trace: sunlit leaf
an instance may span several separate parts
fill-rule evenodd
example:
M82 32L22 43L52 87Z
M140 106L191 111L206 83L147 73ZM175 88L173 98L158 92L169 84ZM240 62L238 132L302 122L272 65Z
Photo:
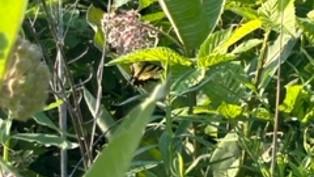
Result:
M261 27L262 23L259 19L254 19L256 20L252 20L242 25L234 31L228 39L218 48L217 47L217 51L222 52L220 53L225 53L225 52L230 46L234 44L240 40L245 36L249 34L257 29Z
M243 110L242 110L241 106L233 104L229 104L224 102L222 103L221 103L217 110L220 114L226 118L231 119L233 119L237 117L241 114Z
M128 54L122 56L107 63L107 66L118 64L127 64L131 63L148 61L153 62L162 62L166 64L175 65L175 64L180 65L184 65L188 66L192 64L192 63L190 59L180 55L174 51L169 48L162 47L158 47L156 48L152 48L137 50Z
M240 168L240 161L241 153L240 149L238 145L239 138L237 134L233 132L229 132L225 137L220 140L215 150L212 155L211 160L210 158L210 163L212 163L211 168L213 172L213 177L233 177L237 176L237 174Z
M205 68L212 67L216 65L231 61L237 58L236 57L236 56L232 54L225 54L213 53L209 55L208 56L202 57L197 60L197 66L201 68Z
M0 3L0 15L1 19L0 28L0 81L1 81L5 67L8 58L7 58L11 49L14 44L22 22L24 17L24 15L28 2L27 0L10 0L12 1L1 0Z

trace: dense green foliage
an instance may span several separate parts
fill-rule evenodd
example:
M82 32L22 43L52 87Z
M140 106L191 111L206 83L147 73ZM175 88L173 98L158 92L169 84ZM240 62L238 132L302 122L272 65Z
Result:
M4 96L0 93L0 140L3 156L0 165L4 172L27 177L83 176L88 177L282 177L310 177L314 175L314 0L115 0L111 1L97 0L54 0L14 0L10 1L0 0L0 64L0 91L4 82L3 78L10 70L8 64L15 52L14 43L19 38L25 38L40 47L43 54L43 62L49 66L51 77L49 97L45 108L26 121L18 121L11 113L16 111L2 105ZM148 69L138 72L131 67L138 63L148 63ZM25 97L32 103L34 94L28 92ZM149 71L161 71L150 79ZM142 80L131 82L141 76ZM277 153L272 155L274 145ZM277 137L275 144L273 136Z

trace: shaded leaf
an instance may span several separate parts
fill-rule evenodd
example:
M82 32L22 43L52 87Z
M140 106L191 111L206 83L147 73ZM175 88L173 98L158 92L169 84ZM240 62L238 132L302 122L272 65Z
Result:
M100 153L95 162L84 176L89 177L101 176L104 177L124 177L126 172L130 165L136 149L143 134L146 125L149 121L155 106L155 102L159 99L164 96L165 86L158 86L150 97L146 99L143 103L136 107L125 117L123 122L114 133L111 141L105 149Z
M87 105L93 117L96 117L96 123L104 135L108 138L110 138L112 133L112 131L111 129L115 122L112 116L106 108L102 105L100 107L100 113L98 118L95 114L96 100L92 94L85 88L84 89L84 98Z
M189 49L194 49L199 47L202 42L206 37L215 27L221 14L222 14L225 0L219 0L221 1L213 0L163 0L159 0L161 7L165 13L173 27L176 34L180 41Z
M29 142L33 143L37 143L44 146L48 147L51 146L56 146L62 149L73 149L78 147L79 145L76 143L70 142L63 138L59 136L51 134L35 133L19 133L11 136L11 138L15 139Z

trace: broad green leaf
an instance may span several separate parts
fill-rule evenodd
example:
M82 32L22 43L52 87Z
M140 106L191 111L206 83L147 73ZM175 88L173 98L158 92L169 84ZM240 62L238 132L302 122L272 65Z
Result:
M27 0L13 0L9 1L5 0L0 0L0 15L1 19L0 26L0 82L2 78L8 58L9 54L14 44L22 22L24 17L24 15L28 2Z
M211 159L210 158L211 168L213 172L213 177L236 177L240 167L241 151L238 144L239 138L237 134L233 132L229 132L223 139L219 140L218 146L217 147L213 153Z
M245 86L246 83L250 82L244 68L240 62L230 62L208 69L205 79L207 83L202 87L202 92L208 96L211 101L211 105L216 109L221 103L223 101L234 104L240 104L242 100L247 100L250 95L249 95Z
M231 28L227 30L223 30L217 31L213 33L209 34L205 41L201 44L200 49L198 53L198 57L204 57L211 54L216 48L219 48L221 43L227 39L228 39L231 34Z
M296 105L299 101L302 94L303 88L303 86L301 85L290 85L286 86L286 95L283 102L280 106L279 109L284 112L289 113L291 113L294 109Z
M229 104L224 102L222 103L221 103L217 110L221 115L228 119L233 119L237 117L241 114L243 110L242 110L241 106L234 104Z
M225 54L213 53L209 55L204 57L198 58L197 62L197 66L200 68L207 68L215 66L219 64L220 64L231 61L237 58L236 57L236 56L232 54Z
M35 133L19 133L12 135L11 138L19 140L26 141L32 143L37 143L44 146L48 147L52 146L56 146L62 149L73 149L78 147L79 145L76 143L71 142L59 136L51 134Z
M146 124L150 121L151 115L154 109L156 101L163 97L165 93L165 86L161 86L159 85L154 91L150 97L149 97L142 103L136 107L124 118L122 123L114 133L111 140L105 149L103 149L96 159L95 163L93 164L84 176L87 177L95 177L99 176L104 177L124 177L126 172L130 166L133 157L137 147L143 134Z
M109 66L117 64L127 64L137 62L142 62L146 61L155 62L161 62L166 64L175 65L181 65L190 66L192 63L190 59L180 55L174 51L169 48L161 47L157 47L155 48L141 49L122 56L107 63L106 66Z
M112 133L112 126L113 126L115 122L113 118L107 109L102 105L100 107L100 112L99 117L96 117L96 122L98 126L102 132L108 138L110 138ZM90 111L94 118L96 116L95 114L96 100L92 94L85 88L84 89L84 98L87 105Z
M214 29L217 24L219 18L223 11L225 0L171 0L159 0L159 3L171 23L178 38L188 49L197 49L210 32Z
M188 70L180 76L178 76L171 86L171 94L176 95L182 95L190 91L190 89L200 83L205 77L205 73L206 73L205 69L196 69L192 68L194 69Z
M271 27L272 28L278 30L276 31L280 31L280 26L283 26L285 32L291 34L291 35L295 35L297 30L296 29L296 21L295 8L294 4L295 0L267 0L258 10L264 26L266 25L267 28ZM283 18L281 17L283 14Z
M237 42L247 35L259 28L261 27L262 23L259 19L254 19L256 20L252 20L242 25L234 31L228 39L216 50L220 52L221 53L225 53L229 47Z

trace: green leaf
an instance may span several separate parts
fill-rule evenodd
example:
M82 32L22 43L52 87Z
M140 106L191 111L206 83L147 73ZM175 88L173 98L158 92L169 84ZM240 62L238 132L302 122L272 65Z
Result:
M178 76L171 86L171 94L176 95L182 95L190 91L190 89L200 83L205 77L205 75L206 71L203 69L197 69L191 68L193 69L188 70L180 76Z
M249 20L257 19L258 17L257 11L251 8L247 7L242 7L238 5L230 4L232 5L227 5L226 9L231 11L238 15L239 15Z
M33 118L36 122L37 123L43 126L45 126L57 131L57 132L61 133L61 130L49 119L45 113L41 112L36 114L33 117Z
M289 85L287 86L286 87L286 95L283 102L280 106L279 109L284 112L289 113L291 113L294 109L296 105L297 104L301 104L299 103L300 97L301 95L302 97L303 86L301 85Z
M90 25L95 33L93 39L94 44L101 52L103 49L103 48L105 41L106 41L105 36L102 30L102 26L101 22L103 17L105 13L102 9L97 8L92 5L87 9L86 20L89 25Z
M39 144L47 147L52 146L56 146L62 149L73 149L78 147L79 145L76 143L70 142L63 138L59 136L51 134L35 133L19 133L11 136L11 138L19 140L26 141L32 143L37 143Z
M9 54L14 44L22 22L24 17L24 15L28 2L27 0L10 0L12 1L1 0L0 3L0 15L1 19L0 28L0 81L2 79Z
M231 34L231 28L227 30L223 30L217 31L213 33L209 34L205 41L202 43L198 54L198 57L204 57L212 53L215 49L219 47L221 43L227 39L228 39Z
M231 53L234 54L238 54L246 52L255 47L261 44L262 42L262 40L258 39L252 39L245 41L235 48Z
M54 102L49 104L50 105L45 106L44 111L46 111L54 109L58 107L64 103L64 101L60 99L58 99Z
M142 20L145 21L152 22L160 20L164 18L165 16L165 14L161 11L159 12L158 12L147 14L141 17Z
M189 49L197 49L210 32L214 29L217 24L219 18L223 11L225 0L172 0L159 0L160 5L171 23L177 36L181 42L183 44Z
M168 48L162 47L157 47L155 48L141 49L122 56L107 63L106 66L109 66L117 64L127 64L131 63L148 61L153 62L161 62L166 64L175 65L175 64L180 65L190 66L192 63L190 59L180 55L174 51Z
M237 42L247 35L259 28L261 27L262 23L259 19L254 19L242 25L234 31L231 35L216 51L217 51L220 53L225 53L229 47Z
M165 93L165 86L161 86L159 85L154 91L150 97L146 99L143 103L136 107L125 117L123 122L114 133L111 141L105 149L100 153L95 162L84 176L87 177L94 177L98 176L105 177L124 177L126 172L130 166L131 161L134 155L136 149L139 143L146 125L149 121L157 100L163 97Z
M299 18L298 21L298 23L301 29L302 29L305 36L311 44L314 44L314 21L312 21L308 19L303 18Z
M101 21L105 13L103 10L93 6L92 4L88 9L86 15L86 20L90 26L94 29L95 32L96 28L98 28L102 26L101 23Z
M102 131L107 138L110 138L112 133L112 126L113 126L115 122L113 118L107 109L102 105L100 105L100 112L99 117L96 117L96 122L101 131ZM94 118L95 116L95 114L96 100L92 94L85 88L84 89L84 98L87 105Z
M197 66L200 68L207 68L215 66L219 64L220 64L231 61L237 58L236 57L236 56L232 54L225 54L213 53L207 56L203 57L202 57L197 60Z
M263 88L265 89L268 85L269 82L276 72L279 66L278 64L279 58L283 64L290 55L293 50L292 49L295 45L297 39L292 37L291 35L283 33L282 36L278 36L274 43L268 49L267 56L265 61L264 68L262 72L261 81L258 87L259 88Z
M226 118L231 119L237 118L241 114L243 110L242 110L241 106L234 104L228 104L224 102L222 103L221 103L217 110L220 114Z
M213 172L213 177L235 177L237 174L239 170L240 166L240 161L241 153L240 149L238 145L239 138L237 134L233 132L227 134L224 138L220 140L217 147L214 152L213 152L211 160L210 158L211 168Z
M280 26L283 25L285 32L292 35L295 35L297 31L296 28L296 15L295 8L294 4L295 0L269 0L262 4L262 5L258 10L264 26L268 28L270 27L277 30L278 31L280 31ZM284 15L283 19L280 15ZM284 2L284 4L282 3L280 2Z
M156 2L158 1L156 0L139 0L139 9L143 9L150 6L151 5Z

